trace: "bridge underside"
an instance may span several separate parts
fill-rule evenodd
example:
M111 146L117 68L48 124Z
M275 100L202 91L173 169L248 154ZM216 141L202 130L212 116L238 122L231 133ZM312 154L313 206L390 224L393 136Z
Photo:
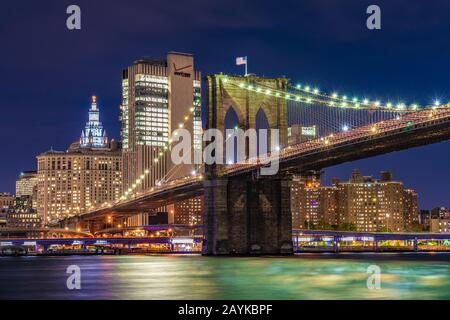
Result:
M89 229L92 233L105 228L105 217L112 217L115 221L133 216L140 213L151 212L162 207L198 196L203 195L203 181L198 181L198 182L167 190L148 196L144 195L132 201L119 205L96 210L92 212L78 216L71 217L60 222L59 227L74 226L84 229Z

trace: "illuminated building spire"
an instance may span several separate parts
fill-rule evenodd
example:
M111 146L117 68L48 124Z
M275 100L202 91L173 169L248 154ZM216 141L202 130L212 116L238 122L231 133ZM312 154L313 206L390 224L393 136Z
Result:
M108 139L106 135L106 132L103 128L102 124L99 119L99 110L97 107L97 100L96 96L92 96L91 101L91 107L89 111L89 120L86 124L85 129L81 132L80 145L81 147L102 148L107 147Z

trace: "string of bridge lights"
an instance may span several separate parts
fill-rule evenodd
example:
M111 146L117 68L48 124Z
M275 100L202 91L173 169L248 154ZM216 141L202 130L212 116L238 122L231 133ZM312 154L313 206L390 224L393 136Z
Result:
M300 84L294 86L290 85L289 87L303 94L287 93L283 91L258 85L240 81L238 85L241 88L249 91L285 99L291 101L301 102L309 104L317 103L331 107L339 108L358 109L368 109L394 112L398 113L414 111L425 108L437 108L443 106L439 100L435 100L432 105L430 105L423 107L416 103L409 105L402 102L395 104L388 102L384 104L378 100L370 100L366 98L361 99L356 97L350 98L345 95L340 95L336 92L329 94L322 92L317 88L313 88L307 85L304 86ZM234 81L226 77L222 78L224 82Z
M329 104L339 106L340 102L340 106L345 107L345 104L353 105L354 107L367 106L369 107L395 111L414 111L422 108L419 104L415 103L408 106L405 103L401 102L395 105L389 101L385 104L378 100L372 101L366 98L360 99L356 97L350 98L345 95L340 96L337 92L331 94L323 93L317 88L312 89L309 85L303 86L300 84L291 87L296 90L301 92L308 93L325 98L325 99L330 100ZM441 102L439 100L435 100L431 107L437 108L437 107L441 106Z

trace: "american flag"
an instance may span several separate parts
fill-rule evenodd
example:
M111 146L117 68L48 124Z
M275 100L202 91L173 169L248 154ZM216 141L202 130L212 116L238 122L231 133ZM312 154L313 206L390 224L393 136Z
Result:
M242 65L247 64L247 57L237 57L236 60L236 65Z

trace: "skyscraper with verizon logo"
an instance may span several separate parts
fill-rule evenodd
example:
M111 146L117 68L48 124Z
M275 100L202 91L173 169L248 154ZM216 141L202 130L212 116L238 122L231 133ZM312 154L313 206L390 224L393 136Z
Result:
M140 59L123 71L122 83L123 97L121 108L121 118L122 126L121 131L123 146L123 190L127 197L131 197L151 188L161 182L188 175L195 169L193 165L173 166L170 157L170 149L166 150L173 131L181 126L190 131L193 138L192 148L201 148L201 73L195 70L193 55L183 53L169 52L165 60Z

